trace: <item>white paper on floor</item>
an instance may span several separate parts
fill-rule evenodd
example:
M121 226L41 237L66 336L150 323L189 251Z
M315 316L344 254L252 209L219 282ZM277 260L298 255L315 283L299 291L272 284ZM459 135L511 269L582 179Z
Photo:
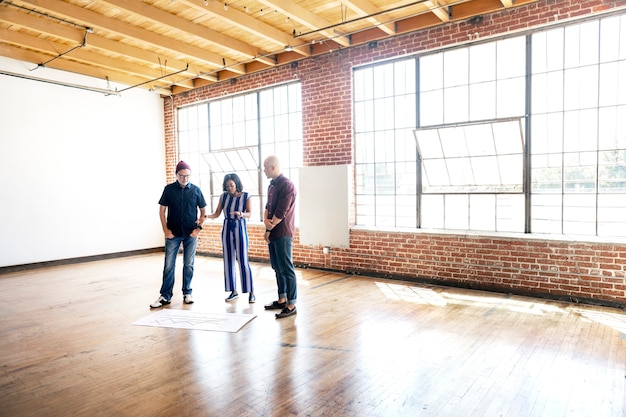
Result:
M163 327L200 330L210 331L233 332L237 332L246 324L256 317L256 315L248 314L222 313L210 313L185 310L162 309L134 322L133 325L137 325L157 327Z

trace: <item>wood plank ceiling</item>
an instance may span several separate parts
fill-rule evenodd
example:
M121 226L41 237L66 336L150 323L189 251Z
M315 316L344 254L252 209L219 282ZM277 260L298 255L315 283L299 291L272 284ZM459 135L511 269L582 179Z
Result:
M87 75L129 86L150 89L167 94L174 94L293 61L453 21L468 19L537 0L344 0L340 1L308 0L290 1L274 0L0 0L0 55L32 63L31 73L36 77L36 69L46 67Z

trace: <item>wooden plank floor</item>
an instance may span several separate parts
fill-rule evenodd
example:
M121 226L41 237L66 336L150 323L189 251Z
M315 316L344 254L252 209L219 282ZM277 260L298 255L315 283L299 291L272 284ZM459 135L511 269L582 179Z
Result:
M236 333L138 326L131 323L150 314L148 304L157 298L163 259L160 253L64 266L58 266L0 275L0 364L0 416L58 417L79 416L360 416L513 417L539 416L626 417L626 316L621 310L356 276L317 270L298 270L299 288L298 316L278 320L262 306L276 298L274 274L268 264L253 264L258 303L249 305L244 295L231 305L224 302L221 258L198 257L193 285L196 304L182 305L179 275L171 308L205 312L255 313L257 317Z

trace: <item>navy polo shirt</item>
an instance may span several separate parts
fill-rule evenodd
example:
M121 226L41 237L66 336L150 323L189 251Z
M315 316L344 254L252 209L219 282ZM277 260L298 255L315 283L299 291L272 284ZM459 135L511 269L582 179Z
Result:
M198 210L207 206L206 202L200 188L190 183L187 184L183 189L177 181L166 186L160 199L159 204L167 207L167 226L177 238L189 235L197 226L196 221L198 217Z

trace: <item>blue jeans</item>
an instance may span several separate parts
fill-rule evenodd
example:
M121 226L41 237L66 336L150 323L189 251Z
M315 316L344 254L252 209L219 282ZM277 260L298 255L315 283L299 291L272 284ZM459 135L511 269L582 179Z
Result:
M287 304L295 304L297 297L297 287L295 269L292 260L292 253L293 237L283 237L269 242L270 263L275 272L278 289L278 298L287 298Z
M194 264L197 242L197 237L184 236L186 237L175 237L171 239L166 239L165 246L165 257L163 273L163 282L159 293L168 300L171 300L173 293L173 288L175 280L175 265L181 242L183 246L183 271L182 294L191 294L192 290L190 287L193 276L194 268Z

